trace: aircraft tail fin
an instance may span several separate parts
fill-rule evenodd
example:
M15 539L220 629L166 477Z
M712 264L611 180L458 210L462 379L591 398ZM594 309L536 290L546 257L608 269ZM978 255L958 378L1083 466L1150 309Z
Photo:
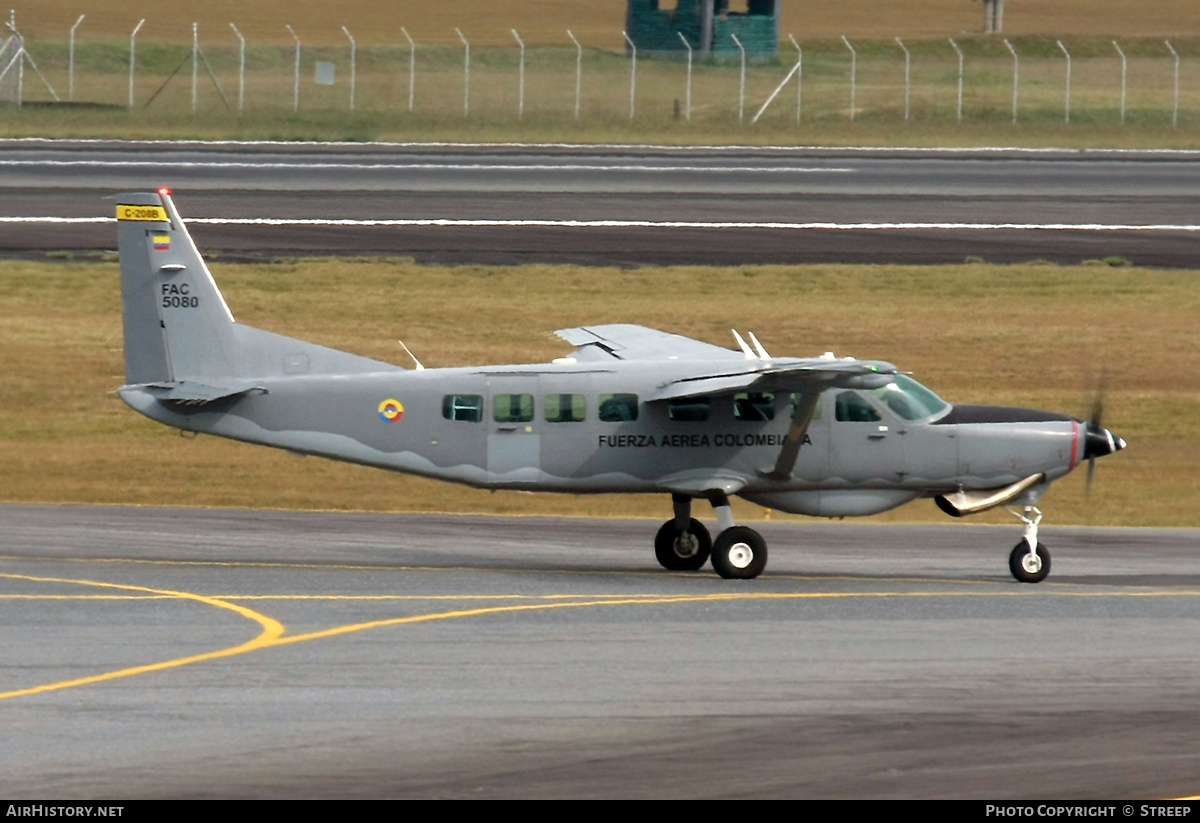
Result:
M117 194L118 246L120 256L126 383L169 385L186 382L221 386L234 385L238 379L307 374L356 373L397 369L391 365L236 323L216 284L177 211L168 189L149 192Z
M169 382L187 377L235 377L233 318L177 211L166 188L154 193L118 194L116 210L123 299L126 378L129 383Z

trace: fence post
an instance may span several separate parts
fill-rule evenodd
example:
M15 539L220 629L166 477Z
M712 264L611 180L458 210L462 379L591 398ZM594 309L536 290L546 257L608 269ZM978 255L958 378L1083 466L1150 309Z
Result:
M802 105L802 50L793 36L790 32L788 36L792 44L797 50L798 54L797 67L797 97L796 122L800 123L801 119Z
M230 26L240 41L239 54L239 84L238 107L239 116L243 111L245 60L245 41L240 32L234 24L230 21Z
M957 122L962 123L963 97L964 71L964 57L962 52L952 37L948 40L958 55L958 78L957 101Z
M571 30L567 30L568 36L575 45L577 49L576 82L574 114L574 118L577 122L580 116L581 82L582 47L575 38Z
M739 124L743 123L744 111L745 85L745 69L746 65L745 58L745 51L743 46L735 34L731 34L731 38L738 48L741 56L741 62L739 92Z
M1121 58L1122 69L1121 76L1120 122L1124 125L1126 117L1126 110L1127 66L1126 56L1116 40L1112 41Z
M512 34L519 44L520 50L519 79L519 92L518 115L519 120L523 119L523 114L525 67L525 48L524 44L516 30L512 29Z
M17 66L17 104L20 109L23 105L23 71L25 59L27 55L24 48L24 40L23 36L17 33L18 45L16 56ZM11 21L15 22L15 10L11 10ZM13 28L10 21L10 27L16 32L15 28Z
M69 101L74 101L74 61L75 31L84 19L85 15L81 14L70 30L69 45Z
M401 26L401 30L407 41L410 47L409 78L408 111L413 111L414 103L415 79L415 43L409 35L405 27Z
M1070 110L1071 84L1071 58L1069 53L1060 40L1055 41L1064 54L1067 60L1066 83L1066 96L1064 122L1069 124Z
M298 110L299 88L300 54L302 44L289 23L284 25L295 40L294 79L294 112Z
M468 42L460 30L456 26L455 30L464 46L464 117L467 117L469 113L469 80L470 58L470 48Z
M843 35L841 39L850 51L852 56L851 86L850 105L850 119L853 123L855 119L856 95L856 52L849 42L847 38Z
M351 45L351 65L350 88L350 111L353 112L355 108L356 70L356 43L353 37L344 25L341 28L348 38Z
M677 33L688 51L687 64L687 76L685 98L685 117L686 121L690 122L691 95L692 81L693 50L686 38L681 31Z
M131 34L130 43L130 69L129 92L129 100L128 107L132 109L134 105L134 88L135 66L135 40L137 32L145 22L145 17L138 22Z
M630 103L630 112L629 119L634 120L635 106L636 74L637 54L636 46L629 37L626 31L622 31L623 36L631 50L631 80Z
M910 55L909 51L904 45L898 35L895 39L897 43L903 51L905 56L905 73L904 120L908 122L910 115Z
M1175 59L1174 84L1174 93L1173 116L1172 123L1173 127L1177 127L1178 116L1179 92L1180 57L1169 41L1163 41Z
M193 22L192 26L193 30L193 37L192 60L193 66L191 96L191 109L194 114L197 106L198 57L198 34L197 23Z
M1019 66L1019 58L1014 48L1008 40L1004 39L1003 41L1013 57L1014 62L1013 75L1013 101L1012 106L1013 114L1012 121L1016 124L1018 115L1018 88Z

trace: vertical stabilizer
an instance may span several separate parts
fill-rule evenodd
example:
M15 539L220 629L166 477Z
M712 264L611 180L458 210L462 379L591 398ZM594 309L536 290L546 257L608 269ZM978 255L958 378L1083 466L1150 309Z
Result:
M152 193L118 194L116 209L124 318L124 345L127 383L134 384L236 376L234 319L176 210L167 189Z

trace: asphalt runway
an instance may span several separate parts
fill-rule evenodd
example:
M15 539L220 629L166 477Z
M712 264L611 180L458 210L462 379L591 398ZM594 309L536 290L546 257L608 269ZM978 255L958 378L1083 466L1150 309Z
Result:
M1200 660L1200 530L1042 528L1055 565L1049 582L1019 585L1008 576L1005 559L1021 528L965 525L907 526L817 522L761 524L773 552L766 574L755 581L724 581L711 572L668 573L656 567L649 544L658 523L631 521L0 505L0 795L12 799L243 797L528 797L1135 798L1188 796L1200 793Z
M114 248L113 194L169 185L202 250L232 259L258 259L281 255L383 254L442 264L547 262L621 266L825 262L954 263L973 256L996 262L1047 260L1067 263L1120 255L1140 265L1188 267L1200 257L1200 224L1193 209L1200 182L1200 152L951 151L400 145L196 144L0 140L0 256L40 258L53 251L84 253Z

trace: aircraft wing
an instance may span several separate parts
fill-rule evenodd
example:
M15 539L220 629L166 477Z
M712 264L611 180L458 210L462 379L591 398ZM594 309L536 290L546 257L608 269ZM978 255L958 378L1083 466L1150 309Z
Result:
M887 384L898 371L893 364L882 361L868 361L848 359L805 358L780 361L747 361L744 368L683 378L665 384L647 400L656 401L741 392L819 391L828 388L877 388Z
M554 332L557 336L578 347L574 355L579 359L660 360L744 360L743 353L708 343L635 324L604 324L592 326L563 329Z

